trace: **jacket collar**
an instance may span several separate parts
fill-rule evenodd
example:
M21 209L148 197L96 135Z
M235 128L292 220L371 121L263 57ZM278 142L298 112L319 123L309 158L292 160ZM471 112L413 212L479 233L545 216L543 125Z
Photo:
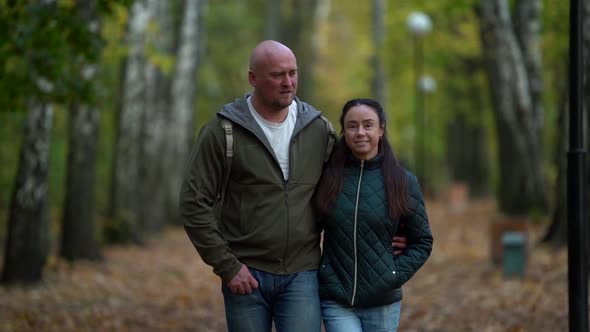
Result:
M368 170L371 169L377 169L381 167L384 158L382 153L379 153L373 158L369 160L364 160L364 169ZM349 166L356 167L360 167L361 163L361 159L356 158L350 151L347 157L346 164Z

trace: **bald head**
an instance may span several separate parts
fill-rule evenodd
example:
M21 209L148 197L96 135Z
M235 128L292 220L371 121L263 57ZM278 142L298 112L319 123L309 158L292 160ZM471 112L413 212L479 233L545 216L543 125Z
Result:
M249 82L254 89L252 97L252 102L257 112L267 120L273 122L281 122L285 117L288 112L288 108L294 100L297 89L298 79L296 58L292 51L286 46L278 42L270 40L266 40L258 44L252 52L250 60L248 76Z
M250 58L249 69L255 71L262 65L273 61L273 59L280 57L291 57L295 58L295 56L291 50L288 47L281 43L273 40L265 40L258 44L253 50Z

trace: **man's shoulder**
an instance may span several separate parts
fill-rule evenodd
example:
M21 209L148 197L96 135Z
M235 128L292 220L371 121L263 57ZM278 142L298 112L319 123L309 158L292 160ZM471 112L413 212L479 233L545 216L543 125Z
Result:
M319 120L323 121L327 125L329 125L329 128L332 128L332 125L328 118L319 110L312 105L308 103L303 101L296 97L295 100L298 106L297 108L299 120L305 123L309 123L315 120Z
M295 102L296 102L298 106L297 108L299 113L310 113L308 114L313 115L317 116L318 113L322 114L321 113L318 109L309 103L303 101L297 97L295 97Z
M225 104L221 108L216 114L218 118L224 118L228 119L233 122L245 125L250 122L250 113L246 97L242 98L237 98L232 102Z

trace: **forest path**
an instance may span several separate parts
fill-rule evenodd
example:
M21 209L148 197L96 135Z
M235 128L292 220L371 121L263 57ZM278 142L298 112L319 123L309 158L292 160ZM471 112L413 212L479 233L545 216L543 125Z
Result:
M220 281L200 259L182 229L174 228L151 240L144 247L124 246L107 247L104 251L105 259L103 263L81 262L71 266L61 261L51 261L45 273L45 283L29 288L0 288L0 331L215 331L225 331L223 302L220 291ZM400 331L567 331L567 253L565 249L552 250L534 245L541 230L537 225L532 227L527 274L525 279L504 279L500 269L492 267L489 257L489 224L496 210L492 201L471 202L460 211L451 211L444 202L428 202L427 206L435 241L432 255L424 267L405 285Z

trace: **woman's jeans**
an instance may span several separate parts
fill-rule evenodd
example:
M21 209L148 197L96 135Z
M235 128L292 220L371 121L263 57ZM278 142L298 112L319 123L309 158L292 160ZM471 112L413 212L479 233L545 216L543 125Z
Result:
M364 308L355 308L332 301L328 300L322 300L321 304L323 321L327 332L387 332L396 332L399 323L401 306L401 301L388 305L379 306Z
M225 304L227 326L229 332L270 332L274 321L277 332L296 332L319 332L321 328L321 311L318 292L318 270L311 270L289 275L277 275L250 268L251 275L258 281L259 287L250 294L246 295L233 295L226 285L221 285Z

